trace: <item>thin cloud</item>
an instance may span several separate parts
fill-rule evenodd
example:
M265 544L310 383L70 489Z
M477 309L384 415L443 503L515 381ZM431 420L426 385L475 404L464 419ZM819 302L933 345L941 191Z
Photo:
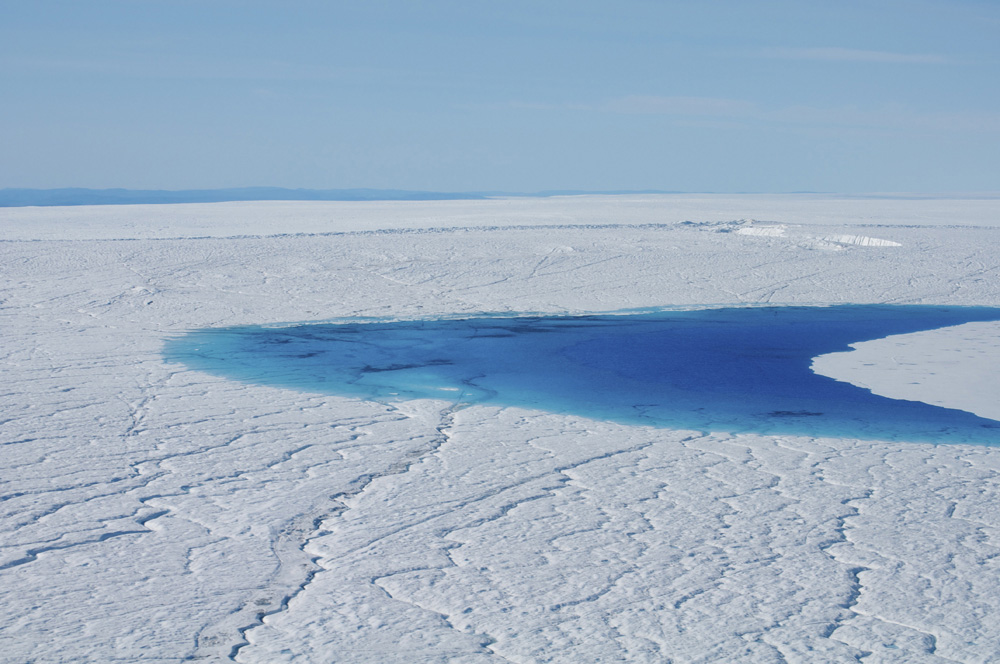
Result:
M519 100L493 104L464 105L460 107L478 110L513 110L548 113L582 112L621 115L641 115L660 116L671 122L688 126L714 126L722 128L747 127L751 125L816 130L875 130L883 132L931 132L941 134L1000 134L1000 113L989 111L932 111L895 104L871 106L843 105L839 106L777 105L736 98L656 95L628 95L601 101L579 102L536 102Z
M761 53L766 57L799 60L810 60L834 62L877 63L898 64L947 64L953 61L948 58L937 54L916 54L834 47L818 47L814 48L779 48L767 49Z
M631 95L604 103L599 109L614 113L635 114L672 115L712 117L731 117L746 116L755 112L757 106L752 102L736 99L676 96Z
M549 111L585 111L627 115L656 115L684 122L722 122L739 125L753 124L820 129L865 129L976 133L1000 133L1000 112L931 112L900 106L860 107L848 105L837 107L820 107L804 105L770 106L747 100L727 98L643 95L630 95L597 103L518 103L507 106L526 110Z

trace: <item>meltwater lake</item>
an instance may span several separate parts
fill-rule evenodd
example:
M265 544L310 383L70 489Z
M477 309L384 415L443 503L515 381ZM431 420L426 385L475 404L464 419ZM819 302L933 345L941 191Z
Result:
M165 359L205 372L244 382L386 402L424 398L445 399L456 403L515 406L631 424L708 431L784 434L943 443L1000 444L1000 422L924 403L885 398L858 387L813 373L809 364L817 355L848 350L852 343L977 321L1000 320L1000 308L923 306L847 305L823 307L762 307L667 311L622 315L508 317L488 316L460 319L232 327L195 330L166 342Z

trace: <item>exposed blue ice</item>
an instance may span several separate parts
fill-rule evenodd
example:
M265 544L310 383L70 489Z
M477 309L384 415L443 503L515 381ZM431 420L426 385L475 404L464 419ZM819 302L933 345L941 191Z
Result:
M814 356L847 349L851 343L976 321L1000 320L999 308L867 305L823 307L726 308L638 314L552 317L484 317L467 319L296 325L281 327L251 326L196 330L166 342L165 358L203 371L246 382L381 401L432 398L471 403L526 407L626 423L701 430L1000 445L1000 423L962 411L873 395L869 391L813 373L809 365Z

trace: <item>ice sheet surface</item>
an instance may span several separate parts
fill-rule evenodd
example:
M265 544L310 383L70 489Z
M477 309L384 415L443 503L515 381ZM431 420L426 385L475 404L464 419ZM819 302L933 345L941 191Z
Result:
M849 437L870 439L1000 444L1000 422L911 400L890 399L810 371L813 356L848 349L849 343L969 322L1000 319L1000 308L843 305L832 307L771 307L672 311L618 316L502 317L266 327L254 326L197 330L167 343L166 360L235 379L314 392L379 400L442 399L461 404L500 404L641 425L714 431Z
M991 662L1000 660L1000 449L984 446L659 428L502 405L455 407L452 398L383 403L232 380L163 360L164 342L194 329L353 318L404 320L473 317L482 311L560 316L661 306L896 304L1000 306L1000 201L645 196L399 204L237 204L0 210L0 662L28 662L451 662ZM989 414L989 398L962 388L968 376L1000 376L1000 344L995 323L969 323L922 334L918 343L895 336L861 345L863 377L838 360L833 372L884 394Z

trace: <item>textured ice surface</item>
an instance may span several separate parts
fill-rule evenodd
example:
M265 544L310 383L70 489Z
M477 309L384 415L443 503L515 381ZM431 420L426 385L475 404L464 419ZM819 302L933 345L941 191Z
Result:
M997 201L857 201L754 197L687 201L665 196L451 204L225 205L3 211L1 215L0 478L0 660L12 662L205 661L276 662L577 662L581 661L688 662L988 662L1000 659L1000 517L1000 450L989 447L673 430L623 425L514 407L478 406L455 410L443 399L384 404L232 381L162 361L163 340L192 329L349 317L435 318L487 311L565 314L672 305L892 303L999 306ZM930 333L920 345L906 344L908 363L974 351L976 364L1000 374L995 328L972 323ZM880 374L880 393L920 382L922 401L964 407L956 376L942 382L918 368ZM781 236L736 234L750 217L789 227ZM823 239L846 235L887 239L901 246L838 244Z

